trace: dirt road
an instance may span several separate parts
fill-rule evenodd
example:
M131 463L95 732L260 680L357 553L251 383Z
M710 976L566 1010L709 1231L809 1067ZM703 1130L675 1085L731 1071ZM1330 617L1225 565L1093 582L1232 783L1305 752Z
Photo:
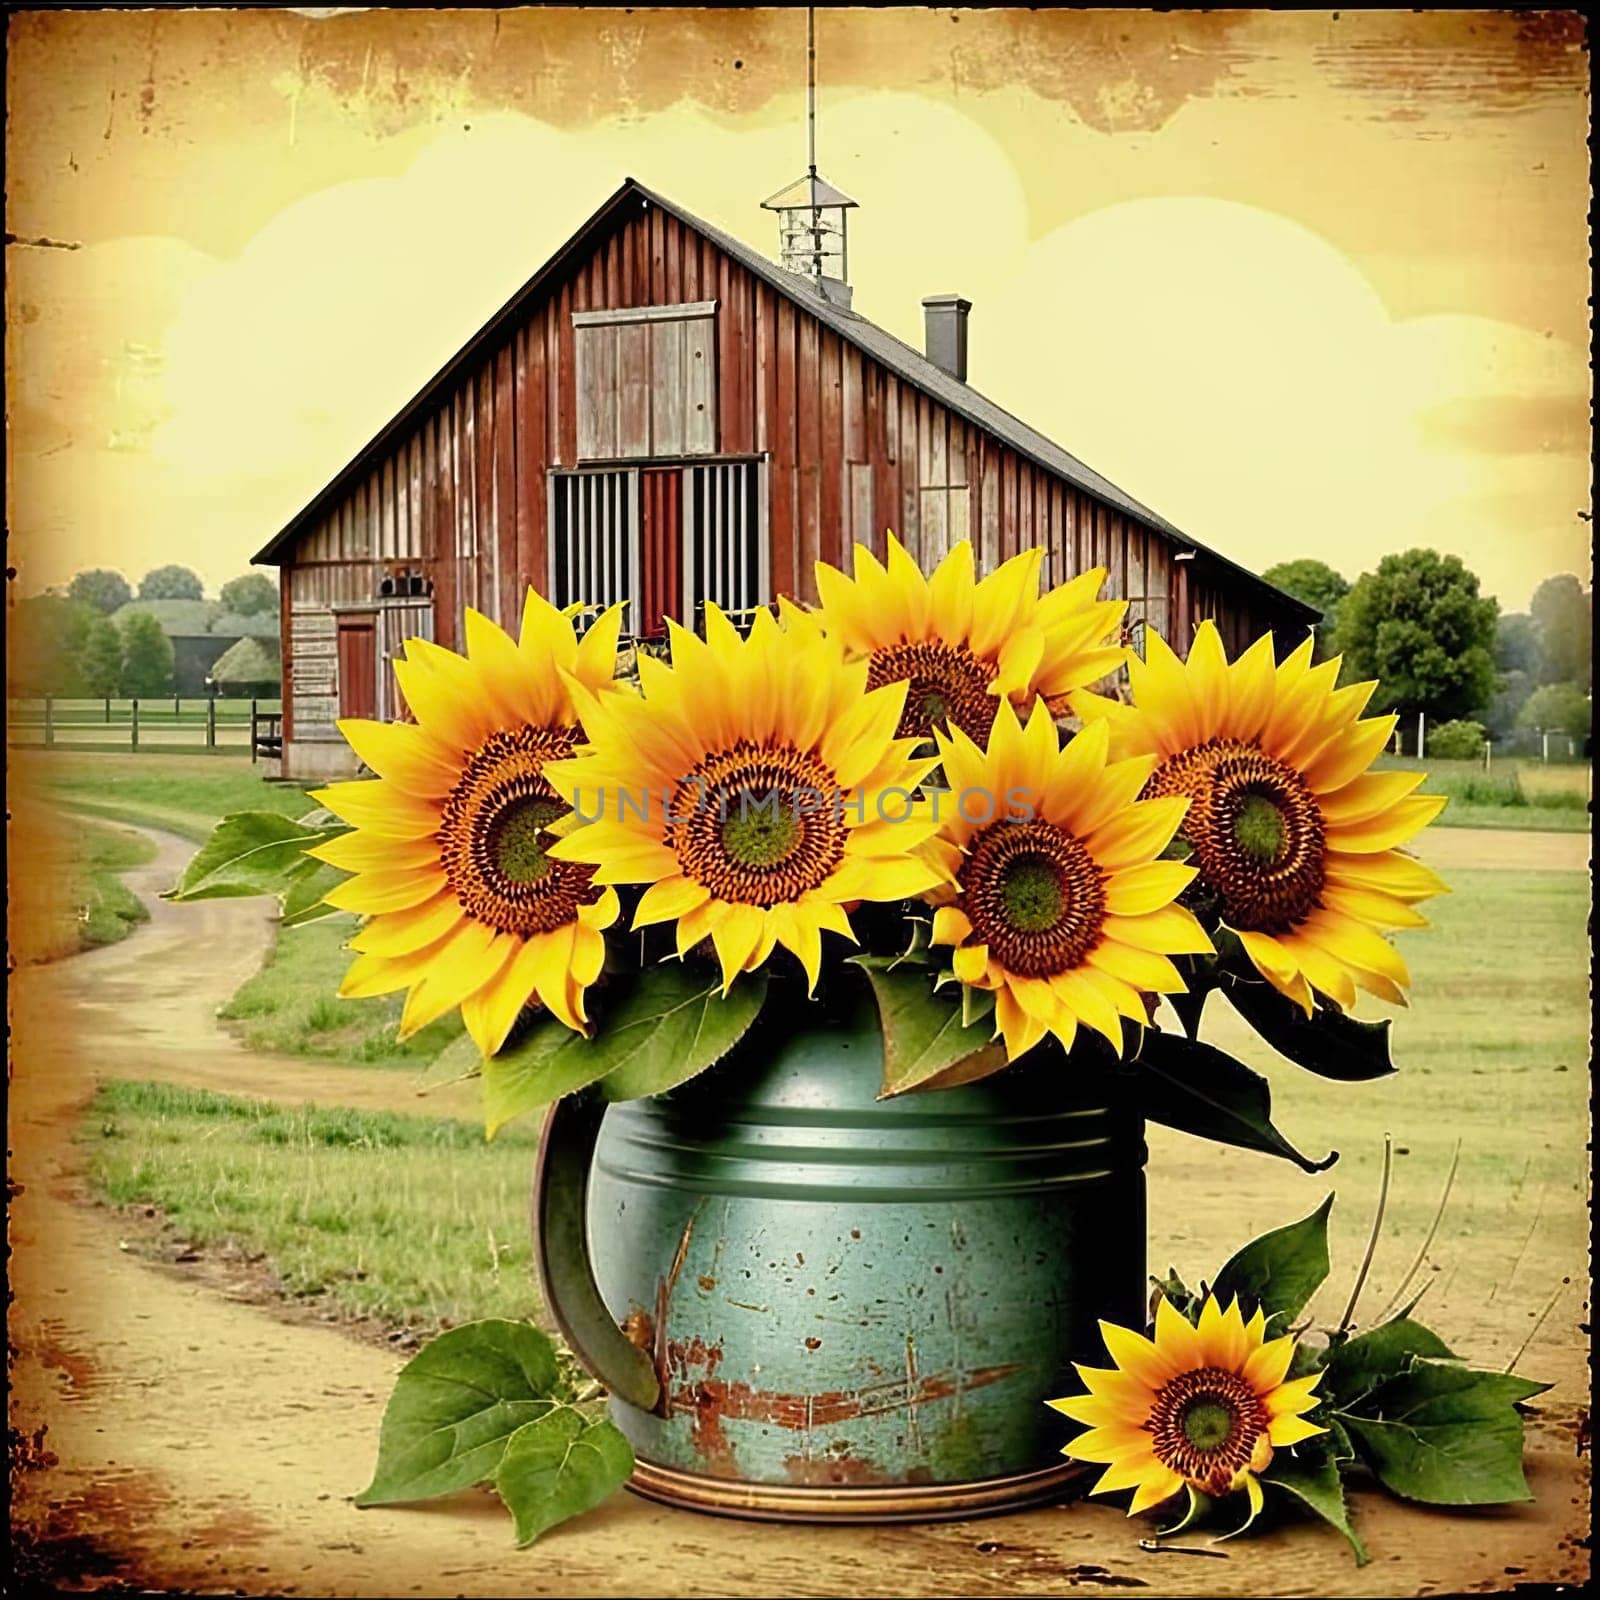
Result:
M13 977L14 1070L9 1127L12 1155L13 1427L26 1437L43 1428L34 1468L19 1472L16 1518L33 1558L47 1559L61 1581L263 1593L633 1595L886 1593L1000 1595L1137 1587L1174 1595L1393 1594L1497 1589L1531 1581L1582 1582L1587 1473L1573 1407L1552 1407L1530 1427L1528 1471L1535 1503L1475 1516L1431 1513L1363 1495L1357 1512L1375 1561L1358 1572L1335 1534L1298 1529L1227 1547L1220 1559L1139 1550L1146 1528L1101 1505L1080 1505L934 1528L785 1530L676 1513L626 1496L519 1556L504 1515L487 1495L469 1495L426 1508L357 1513L348 1502L369 1475L379 1417L398 1361L333 1330L289 1324L123 1251L116 1217L86 1203L72 1138L97 1077L113 1073L275 1098L472 1115L472 1087L418 1102L409 1074L264 1058L239 1048L215 1023L215 1010L262 960L271 926L259 902L221 901L176 908L155 901L151 923L123 944ZM189 846L163 837L161 857L129 879L147 895L170 882Z

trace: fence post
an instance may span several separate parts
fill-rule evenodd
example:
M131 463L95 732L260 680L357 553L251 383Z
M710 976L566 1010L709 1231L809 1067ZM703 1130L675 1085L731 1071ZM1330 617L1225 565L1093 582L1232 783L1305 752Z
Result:
M131 719L130 723L131 737L130 749L137 750L139 741L139 704L137 696L131 699Z
M46 748L52 747L54 743L53 712L53 701L51 696L47 694L44 698L44 743Z
M252 697L250 704L250 727L249 731L250 745L250 758L253 765L257 762L257 755L258 701L256 697Z
M207 699L207 746L210 750L216 747L216 703L215 696Z
M177 718L181 716L180 696L174 692L173 703L173 707L174 717Z
M109 726L111 721L111 697L108 695L104 697L104 723Z
M1425 713L1419 711L1417 722L1417 759L1423 759L1425 754Z
M1485 740L1485 749L1484 766L1486 775L1490 774L1492 761L1492 742Z
M1542 761L1547 764L1549 760L1549 730L1542 730L1541 734L1542 742Z

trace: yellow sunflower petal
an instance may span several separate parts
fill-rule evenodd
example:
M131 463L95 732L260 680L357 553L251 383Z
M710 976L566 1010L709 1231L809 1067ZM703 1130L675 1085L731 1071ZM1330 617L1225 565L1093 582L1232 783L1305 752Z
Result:
M1281 1416L1270 1419L1268 1426L1268 1436L1273 1446L1278 1447L1290 1446L1326 1432L1325 1428L1311 1423L1299 1416Z

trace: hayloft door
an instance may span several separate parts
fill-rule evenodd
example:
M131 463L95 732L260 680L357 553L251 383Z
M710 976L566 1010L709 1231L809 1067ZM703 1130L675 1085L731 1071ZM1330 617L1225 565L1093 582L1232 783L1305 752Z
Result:
M667 619L684 620L681 614L682 588L681 558L682 546L683 474L681 468L646 469L641 472L640 589L639 610L634 629L640 637L655 638L665 636Z
M357 717L370 718L376 714L377 665L375 619L371 612L338 615L337 646L339 714L343 718Z

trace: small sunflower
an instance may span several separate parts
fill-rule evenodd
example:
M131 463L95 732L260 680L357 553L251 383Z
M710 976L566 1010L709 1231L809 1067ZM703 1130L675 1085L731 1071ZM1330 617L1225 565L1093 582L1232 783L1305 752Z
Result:
M1392 736L1397 717L1360 718L1376 683L1335 688L1340 658L1313 667L1310 639L1276 666L1269 634L1230 664L1213 623L1201 623L1186 665L1152 632L1146 660L1130 662L1131 706L1080 690L1072 703L1084 720L1106 722L1115 754L1158 759L1146 795L1186 795L1193 801L1182 831L1224 926L1234 931L1260 975L1311 1014L1314 989L1345 1009L1354 1008L1356 987L1403 1005L1410 974L1385 933L1428 925L1414 904L1448 889L1436 875L1399 847L1441 812L1445 798L1413 794L1426 774L1367 770Z
M1158 859L1181 823L1188 803L1184 798L1137 799L1155 764L1148 757L1107 764L1107 730L1094 725L1062 748L1048 709L1040 700L1023 727L1009 703L1001 702L986 753L961 730L936 736L949 793L943 793L939 832L926 849L950 881L929 896L937 904L932 937L935 945L953 946L952 971L966 985L994 991L997 1029L1012 1060L1051 1032L1069 1050L1082 1022L1122 1049L1122 1018L1148 1023L1140 992L1175 993L1186 987L1170 955L1209 952L1211 944L1193 913L1174 903L1196 874L1190 865Z
M725 990L739 973L756 969L780 943L797 957L815 988L824 929L853 939L845 906L859 900L894 900L920 894L939 881L938 871L914 853L932 834L934 823L912 796L933 761L911 759L917 740L896 737L905 690L901 683L867 691L867 663L845 664L840 643L807 623L784 627L763 610L744 640L718 608L708 605L705 641L671 623L671 665L641 656L638 665L641 695L582 701L589 746L577 758L552 765L545 774L577 813L578 823L551 851L558 860L592 864L597 884L648 884L634 917L635 928L674 921L680 955L709 937L720 960Z
M1246 1324L1235 1299L1225 1312L1208 1296L1195 1327L1164 1298L1158 1302L1154 1342L1130 1330L1102 1321L1100 1327L1114 1368L1075 1368L1090 1392L1086 1396L1048 1401L1050 1407L1090 1427L1064 1448L1063 1455L1107 1467L1091 1493L1135 1489L1129 1515L1159 1505L1186 1485L1212 1497L1245 1488L1254 1515L1264 1498L1257 1476L1270 1466L1275 1449L1290 1446L1327 1431L1303 1418L1320 1399L1314 1392L1321 1373L1285 1381L1296 1346L1293 1336L1264 1340L1264 1318L1259 1308Z
M378 778L334 784L313 796L356 829L309 852L355 875L328 894L326 902L367 918L350 945L359 954L340 987L341 996L362 997L407 990L399 1036L404 1039L458 1005L471 1036L486 1057L499 1050L524 1005L539 1001L573 1030L586 1031L585 989L597 979L604 959L603 931L619 915L618 897L586 868L550 857L551 829L568 810L542 773L547 762L569 755L583 737L569 684L610 699L621 608L605 613L578 643L571 620L530 589L518 643L476 610L466 610L467 656L412 638L393 669L415 723L344 719L339 730Z
M1114 644L1127 603L1096 600L1106 569L1093 569L1039 597L1040 549L1026 549L979 583L970 542L960 541L927 579L891 532L886 568L861 544L854 547L854 580L824 562L815 566L822 626L842 639L848 651L869 661L869 688L903 680L909 686L898 732L925 740L936 728L957 727L981 744L986 741L1001 699L1011 699L1025 715L1036 693L1054 699L1103 678L1123 665L1128 652Z

